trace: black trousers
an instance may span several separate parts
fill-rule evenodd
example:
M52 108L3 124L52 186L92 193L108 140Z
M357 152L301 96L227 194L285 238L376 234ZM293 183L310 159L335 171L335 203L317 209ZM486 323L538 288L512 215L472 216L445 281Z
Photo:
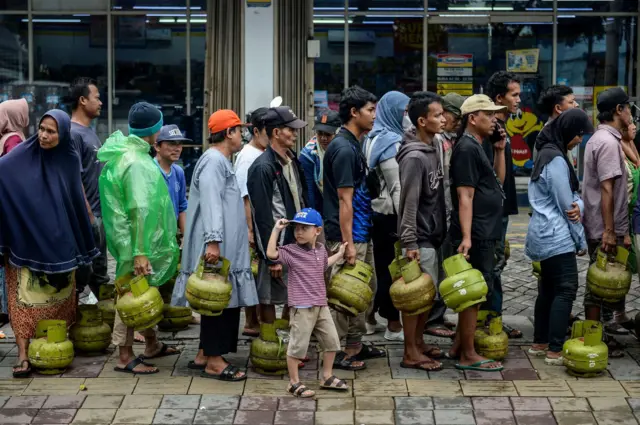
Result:
M534 332L534 344L549 344L549 350L555 352L562 351L573 303L576 297L578 286L578 278L577 263L575 253L564 253L541 261L541 276L538 289L539 293L535 303Z
M201 316L201 327L199 348L203 350L205 356L222 356L229 353L235 353L237 350L241 308L226 308L220 316Z
M400 321L400 313L393 305L389 291L392 284L390 273L388 267L394 259L395 255L394 245L398 240L397 235L398 215L385 215L375 213L373 216L373 226L372 237L374 248L373 252L374 254L375 270L377 279L377 290L374 301L374 311L378 310L379 315L389 321Z

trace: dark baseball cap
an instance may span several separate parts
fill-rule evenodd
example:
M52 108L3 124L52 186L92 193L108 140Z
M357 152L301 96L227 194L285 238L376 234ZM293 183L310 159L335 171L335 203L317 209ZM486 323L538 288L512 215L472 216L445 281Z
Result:
M623 89L619 87L615 87L606 90L600 93L597 98L597 108L599 112L603 112L610 111L614 109L619 105L624 105L629 103L629 97Z
M337 112L329 109L323 109L316 114L315 120L315 124L313 128L314 131L321 131L327 133L334 134L342 125L341 121Z
M306 127L307 123L298 118L289 106L279 106L281 107L270 108L263 117L266 127L279 127L284 126L295 129L300 129Z
M192 142L192 140L184 137L181 131L177 125L166 125L161 128L157 139L157 143L168 141L169 142L173 141L178 142Z

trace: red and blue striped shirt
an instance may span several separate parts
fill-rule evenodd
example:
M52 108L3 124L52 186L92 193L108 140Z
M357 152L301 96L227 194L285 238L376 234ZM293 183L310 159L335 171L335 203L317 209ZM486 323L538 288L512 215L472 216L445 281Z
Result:
M324 274L328 266L328 257L327 252L323 244L317 243L315 248L309 249L297 244L289 244L278 248L279 257L277 262L288 267L288 305L292 307L300 307L327 306L327 298Z

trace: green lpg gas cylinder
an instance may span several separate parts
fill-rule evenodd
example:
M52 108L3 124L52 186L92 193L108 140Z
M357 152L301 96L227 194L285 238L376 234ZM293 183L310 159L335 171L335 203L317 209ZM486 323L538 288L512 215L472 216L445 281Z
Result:
M337 311L349 316L355 317L360 313L366 311L373 297L373 292L369 286L373 273L372 267L358 259L353 267L345 263L339 272L334 275L331 280L327 291L328 299L328 304Z
M589 267L587 274L587 285L593 295L609 302L616 302L622 300L629 291L631 283L631 273L627 268L627 261L629 254L627 250L621 247L617 247L617 252L615 257L611 257L599 249L596 262Z
M563 359L568 373L574 376L585 377L591 377L596 376L606 370L608 362L608 347L602 340L602 324L597 321L586 320L573 322L571 339L567 340L563 347Z
M37 329L36 338L29 344L28 355L30 363L42 374L58 374L63 372L72 363L74 356L74 348L72 342L67 339L67 325L65 320L48 320L39 322ZM46 336L41 335L46 334Z
M186 298L193 310L202 315L209 316L219 316L228 305L231 298L232 286L228 280L228 275L230 267L230 262L225 258L221 258L222 267L214 267L206 266L202 258L198 268L188 279L186 289Z
M275 330L288 327L288 323L285 321L272 324L261 323L260 328L260 337L252 340L250 350L250 360L256 372L267 375L284 375L287 371L287 364L286 355L288 342L279 337Z
M408 258L402 256L401 244L399 241L394 244L395 256L394 260L392 262L388 267L391 277L393 283L402 277L402 267L406 266L409 262Z
M120 295L116 304L116 308L122 321L127 327L131 327L137 330L142 330L150 328L156 325L162 318L163 301L161 295L156 287L150 287L144 276L137 276L130 280L127 285L122 286L117 290L123 295ZM120 284L116 281L116 285Z
M487 311L479 311L478 318L478 322L484 324L476 330L474 340L476 350L478 354L487 358L495 360L503 360L506 356L508 352L508 336L503 329L502 317L495 312ZM484 325L488 319L488 326Z
M192 318L192 310L188 307L176 307L165 304L163 308L163 319L158 324L158 329L169 332L177 332L186 329L190 325Z
M439 288L446 305L457 313L462 311L471 306L479 304L486 301L486 296L488 292L488 287L481 272L475 269L470 265L462 254L457 254L444 260L443 265L447 278L442 281Z
M108 324L104 323L102 313L97 305L82 305L78 306L76 323L69 329L69 339L73 342L75 349L81 352L89 354L100 353L109 347L111 340L111 329Z
M395 281L390 288L390 296L395 308L409 316L416 315L430 311L434 304L436 293L436 289L432 277L426 273L422 273L419 263L414 260L401 267L401 278Z

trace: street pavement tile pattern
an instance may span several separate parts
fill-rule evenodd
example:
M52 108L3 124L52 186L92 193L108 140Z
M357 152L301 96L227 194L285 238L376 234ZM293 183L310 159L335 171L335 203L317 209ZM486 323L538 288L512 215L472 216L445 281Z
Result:
M589 379L576 378L567 374L563 367L545 365L543 360L526 353L533 339L533 308L537 291L537 282L531 274L531 263L524 257L523 247L528 217L525 212L511 219L508 235L511 245L511 257L503 276L505 308L505 322L523 331L524 338L511 341L503 372L457 371L453 360L444 359L442 372L401 369L402 345L384 340L381 332L364 338L387 349L387 357L368 361L366 371L335 371L336 375L349 383L350 391L342 393L319 389L318 353L312 345L309 351L310 362L299 372L303 382L318 393L314 399L297 399L286 392L288 377L261 376L252 370L249 358L249 340L241 336L238 351L225 357L240 368L248 368L248 381L231 383L202 378L186 366L198 350L199 327L195 326L176 334L160 332L159 337L167 343L178 344L182 349L181 355L152 360L162 372L149 376L123 374L112 371L118 359L112 348L102 355L75 358L71 367L61 375L47 376L35 374L30 379L11 379L11 366L17 363L17 352L11 327L2 328L8 338L0 341L0 424L97 424L332 425L548 425L615 425L640 424L640 344L631 335L619 338L628 345L623 359L610 359L608 370L600 377ZM640 287L635 275L627 301L627 310L631 315L640 310ZM573 313L581 313L587 263L586 259L579 258L580 287ZM427 342L439 344L444 350L451 346L451 340L426 337ZM142 354L143 345L135 345L135 353Z

